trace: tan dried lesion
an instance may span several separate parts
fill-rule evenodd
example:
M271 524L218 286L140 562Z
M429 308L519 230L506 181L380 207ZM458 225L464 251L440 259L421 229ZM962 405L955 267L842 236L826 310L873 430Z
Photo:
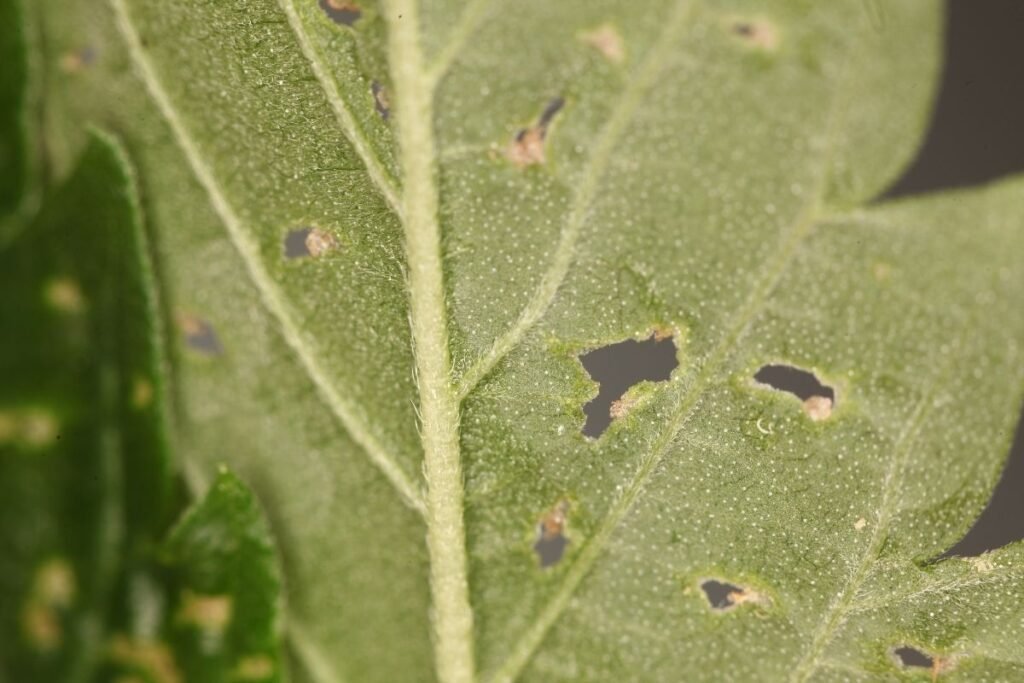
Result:
M626 55L624 41L617 28L612 23L605 23L583 33L580 37L583 42L596 50L609 61L616 64L622 64Z
M533 126L519 130L505 152L506 157L519 168L546 163L546 141L550 127L556 116L564 106L564 98L555 98L547 106Z
M318 227L313 227L308 232L305 238L304 243L307 251L311 257L316 258L321 256L335 249L339 246L337 239L330 233Z
M187 590L182 593L182 599L177 615L178 623L194 626L207 635L213 637L220 637L229 625L233 614L233 599L227 595L206 595Z
M816 422L825 420L831 417L833 409L833 400L827 396L814 395L806 399L803 403L803 409L805 413L811 420Z
M172 652L166 644L153 640L131 638L119 633L110 640L107 651L109 658L114 662L124 667L140 671L153 683L185 683L179 670Z

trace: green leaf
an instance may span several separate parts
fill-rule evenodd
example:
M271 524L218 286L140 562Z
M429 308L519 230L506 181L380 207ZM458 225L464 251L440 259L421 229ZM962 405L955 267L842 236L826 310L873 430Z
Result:
M73 175L50 198L39 217L0 258L4 282L0 292L0 444L0 535L3 539L0 569L0 674L13 680L83 680L101 655L100 644L112 594L126 556L154 541L170 513L170 487L163 418L160 332L155 317L155 294L136 202L134 182L120 149L110 137L93 132Z
M198 490L224 460L254 487L281 550L288 605L286 621L296 680L864 680L912 676L893 653L903 646L918 648L944 679L1005 680L1020 677L1019 545L980 558L936 560L979 514L999 473L1022 390L1024 191L1021 180L895 202L873 202L910 159L922 134L937 70L941 21L937 4L913 2L581 2L251 0L111 1L108 12L66 1L32 9L32 21L45 35L48 165L63 175L82 146L84 120L118 131L136 161L178 330L176 443ZM583 408L599 391L577 356L592 348L653 335L673 338L678 364L668 381L643 383L626 394L609 429L596 440L582 436ZM816 374L835 400L806 404L752 380L764 365L790 365ZM724 609L713 609L704 593L710 579L725 587ZM86 46L97 58L72 71L59 66ZM565 550L556 562L538 560L537 538Z
M235 476L223 469L202 499L177 524L164 545L161 574L136 574L132 579L137 588L129 598L129 631L113 634L108 649L111 667L106 680L117 674L143 676L154 683L240 681L283 681L280 658L280 576L275 553L263 515L248 488Z
M18 207L26 188L28 172L28 145L26 133L26 103L28 72L28 56L26 35L20 3L15 0L4 0L0 5L0 61L4 66L0 73L0 178L3 182L0 186L0 219L4 218ZM0 223L0 238L6 237L4 231L11 229Z

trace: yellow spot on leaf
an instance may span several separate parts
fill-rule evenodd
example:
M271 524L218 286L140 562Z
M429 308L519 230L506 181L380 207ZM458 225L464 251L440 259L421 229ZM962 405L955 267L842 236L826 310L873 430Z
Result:
M115 635L110 642L108 652L111 659L120 665L141 670L150 679L150 683L183 683L183 679L178 670L177 665L169 648L161 642L131 639L123 635Z
M244 681L255 681L265 679L270 677L274 674L275 668L273 660L269 657L265 655L251 655L240 658L233 672L233 678Z
M147 407L151 404L154 393L154 389L152 383L144 377L136 376L133 382L131 403L133 407L137 409L142 409Z
M61 610L65 610L73 604L77 590L74 571L68 562L56 557L41 564L35 573L29 598L23 609L21 621L24 634L31 645L36 649L42 651L52 651L60 647L63 641L63 627L61 621Z
M182 596L182 602L177 615L178 622L195 626L209 636L218 636L222 634L231 621L233 609L232 599L225 595L204 595L185 590Z
M863 530L867 526L867 522L865 518L861 517L854 523L854 527L858 532Z
M45 298L49 305L61 313L70 314L81 314L85 309L85 300L80 287L76 281L68 277L59 277L49 282L45 289Z
M37 570L34 581L34 595L47 605L54 607L67 608L73 603L77 591L74 571L68 562L62 559L53 559L46 562Z

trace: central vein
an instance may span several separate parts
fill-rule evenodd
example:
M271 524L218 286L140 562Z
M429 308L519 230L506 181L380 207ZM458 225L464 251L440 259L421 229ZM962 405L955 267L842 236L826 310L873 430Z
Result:
M464 493L459 450L459 402L452 381L443 277L435 161L433 94L420 46L417 0L392 0L388 3L389 59L396 100L396 120L402 165L404 194L402 198L410 296L410 313L418 387L425 475L427 486L427 541L430 563L435 655L439 678L444 683L462 683L474 680L472 612L469 602L463 506Z

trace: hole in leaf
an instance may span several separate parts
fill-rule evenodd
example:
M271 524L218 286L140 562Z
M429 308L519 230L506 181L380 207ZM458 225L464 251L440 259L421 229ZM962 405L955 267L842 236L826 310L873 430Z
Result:
M545 150L545 142L549 128L554 119L564 106L565 99L558 97L549 102L533 127L519 130L507 151L507 156L516 166L521 167L545 163L546 159Z
M914 668L922 668L930 670L935 666L934 658L920 650L910 646L904 645L893 650L894 655L903 667Z
M337 240L329 233L319 228L313 227L304 227L291 230L286 235L284 241L284 254L287 259L295 259L307 257L318 257L337 246Z
M762 595L756 591L727 582L713 579L708 579L701 582L700 587L704 593L710 607L717 611L725 611L746 603L764 603L765 601Z
M813 373L790 366L780 365L765 365L754 376L755 381L794 395L802 401L805 413L814 421L826 420L831 415L835 402L835 393L832 387L822 384Z
M371 90L374 98L376 110L383 120L387 121L390 116L390 102L386 90L382 84L375 80L371 84Z
M331 20L340 25L351 26L362 17L362 10L357 4L344 0L319 0L319 6Z
M671 336L653 335L643 342L631 339L596 349L580 356L580 361L589 374L600 386L598 396L582 407L587 419L581 432L586 436L596 439L610 426L612 419L623 416L632 407L631 402L623 397L627 390L642 381L667 381L678 364L676 346Z
M553 566L561 560L570 541L564 534L569 506L567 501L561 500L545 515L538 526L537 539L533 547L541 567L546 568Z
M178 319L179 327L189 348L202 354L210 356L216 356L223 354L223 348L212 326L205 320L189 314L179 314Z

